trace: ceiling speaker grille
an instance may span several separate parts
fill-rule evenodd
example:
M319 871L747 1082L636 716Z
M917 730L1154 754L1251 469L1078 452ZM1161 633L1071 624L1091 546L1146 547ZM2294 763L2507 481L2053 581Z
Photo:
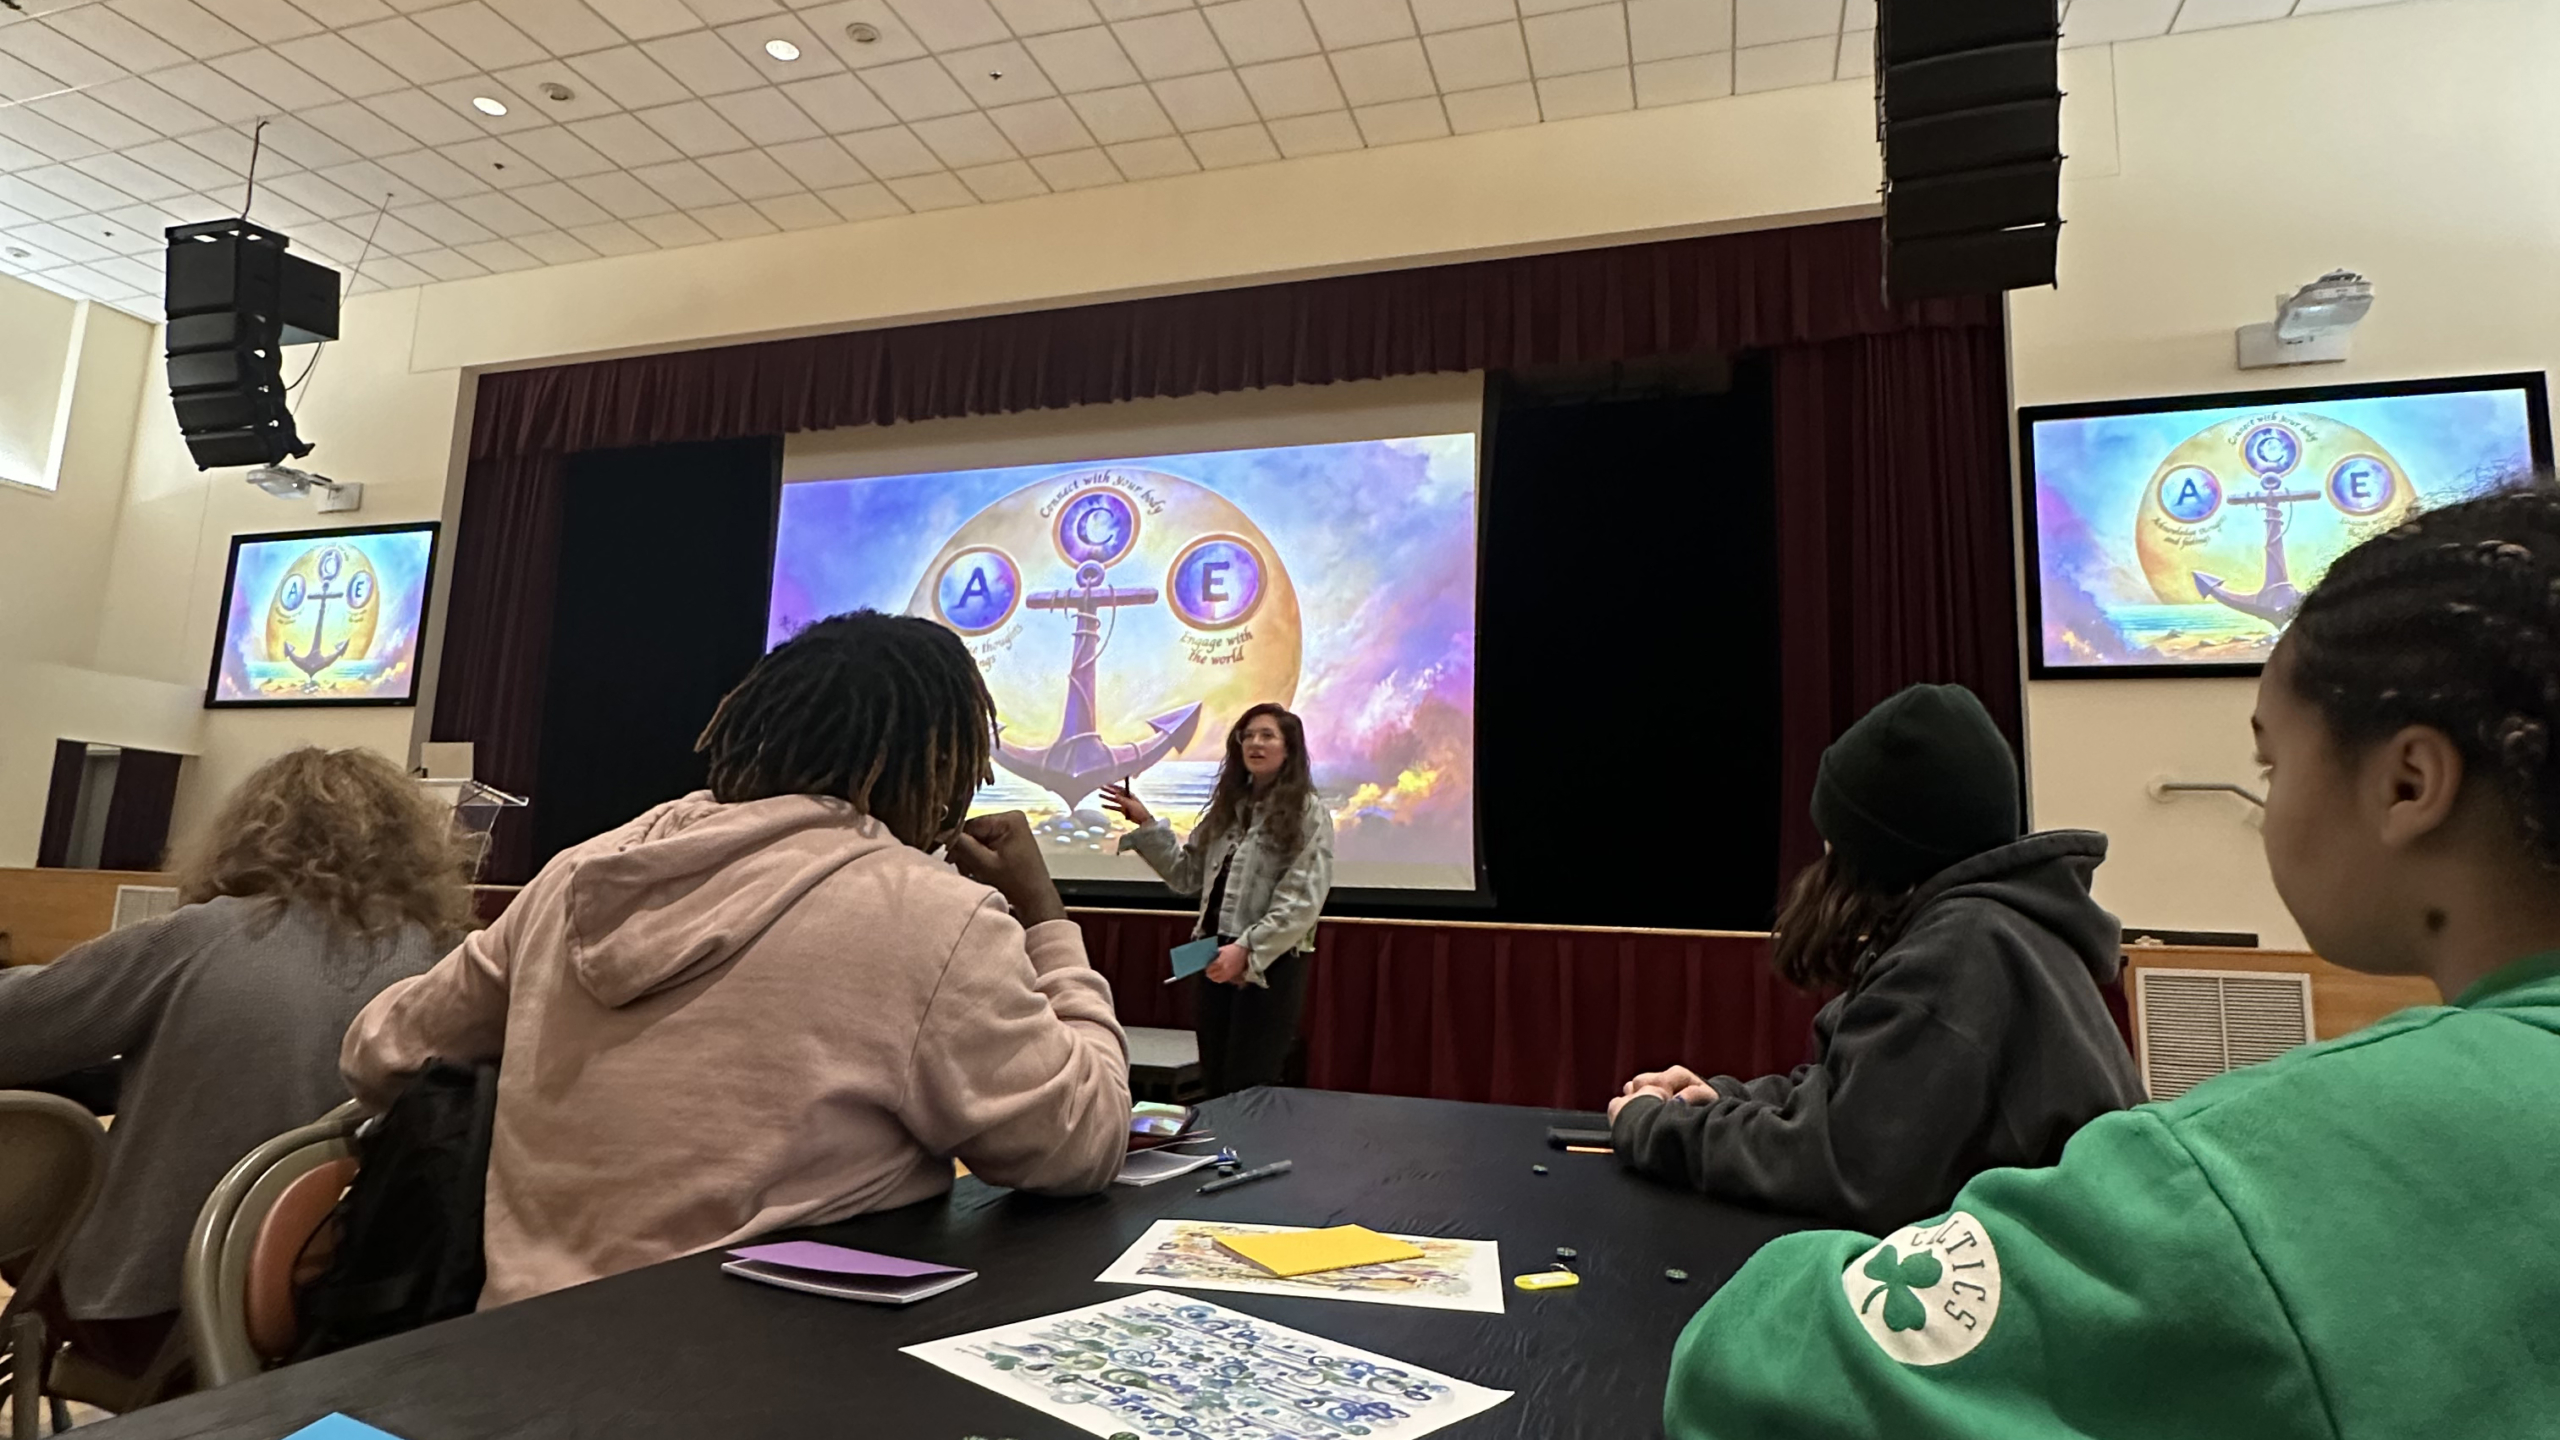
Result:
M2152 1100L2170 1100L2217 1074L2271 1059L2313 1038L2310 976L2290 973L2139 969L2134 973L2144 1085Z

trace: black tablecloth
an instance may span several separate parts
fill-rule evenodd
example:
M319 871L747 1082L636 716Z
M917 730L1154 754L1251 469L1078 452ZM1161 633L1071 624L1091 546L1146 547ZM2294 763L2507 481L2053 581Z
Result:
M337 1409L410 1440L747 1440L831 1437L1066 1437L1084 1433L898 1352L898 1347L1091 1304L1134 1291L1092 1280L1157 1218L1184 1217L1314 1226L1356 1222L1381 1231L1498 1240L1506 1276L1548 1268L1559 1245L1578 1251L1579 1287L1534 1294L1507 1288L1502 1316L1221 1291L1192 1292L1221 1305L1514 1394L1509 1402L1443 1432L1458 1438L1655 1435L1670 1349L1685 1320L1762 1243L1799 1225L1717 1204L1624 1174L1613 1159L1548 1150L1544 1127L1588 1118L1532 1109L1306 1091L1260 1089L1206 1106L1207 1123L1251 1165L1292 1158L1295 1173L1202 1197L1192 1176L1080 1200L1048 1200L962 1180L950 1197L810 1231L816 1238L978 1269L979 1280L906 1308L877 1307L798 1294L721 1275L716 1254L690 1257L345 1352L108 1422L100 1440L272 1440Z

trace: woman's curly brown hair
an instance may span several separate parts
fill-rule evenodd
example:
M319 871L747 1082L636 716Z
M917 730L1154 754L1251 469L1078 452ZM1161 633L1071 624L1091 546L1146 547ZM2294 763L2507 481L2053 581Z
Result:
M258 769L234 791L180 868L181 902L191 904L222 896L271 896L307 903L359 935L380 935L415 920L442 944L456 940L474 924L470 888L475 856L448 814L387 759L369 750L304 747L279 756Z

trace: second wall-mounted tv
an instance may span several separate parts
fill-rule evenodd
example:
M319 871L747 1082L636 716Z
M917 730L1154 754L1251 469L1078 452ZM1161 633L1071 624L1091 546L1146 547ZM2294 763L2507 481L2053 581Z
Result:
M2344 551L2421 511L2479 494L2551 463L2552 445L2544 375L2534 373L2023 408L2019 413L2032 677L2254 674L2266 660L2301 598Z
M233 541L206 701L208 707L414 704L439 524L423 523L238 536Z

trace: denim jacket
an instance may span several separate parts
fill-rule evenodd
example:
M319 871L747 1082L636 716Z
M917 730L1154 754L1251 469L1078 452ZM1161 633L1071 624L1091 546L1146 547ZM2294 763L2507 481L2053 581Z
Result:
M1206 843L1196 828L1186 841L1177 842L1169 824L1160 817L1121 838L1120 851L1136 851L1178 894L1203 896L1204 911L1195 924L1195 936L1232 935L1249 950L1248 982L1263 987L1269 964L1290 953L1312 949L1320 913L1331 886L1334 854L1333 818L1320 799L1311 795L1307 802L1305 837L1294 855L1281 856L1263 842L1264 818L1256 813L1241 837L1230 835ZM1231 853L1235 855L1219 916L1205 914L1205 894Z

